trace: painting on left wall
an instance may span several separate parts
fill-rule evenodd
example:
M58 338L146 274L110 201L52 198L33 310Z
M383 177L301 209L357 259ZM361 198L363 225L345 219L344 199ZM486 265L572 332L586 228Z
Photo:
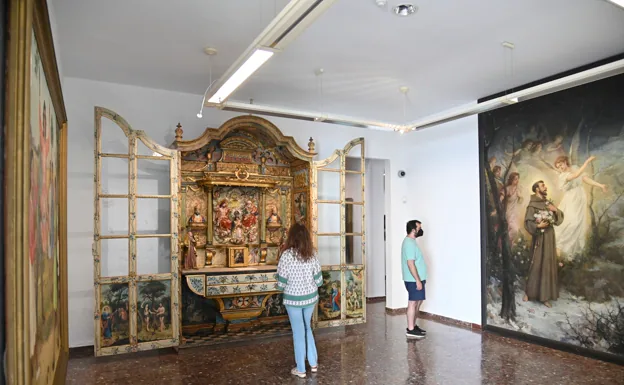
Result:
M6 255L7 343L6 357L7 383L44 385L64 382L68 354L66 256L66 116L46 0L12 0L10 4L6 96L6 131L13 133L5 145L6 168L5 172L6 210L4 214Z
M36 37L33 30L31 50L30 99L30 144L29 149L30 171L30 185L28 203L28 221L29 293L30 356L32 361L32 377L37 385L50 383L50 373L54 373L53 367L60 351L60 319L58 311L59 295L58 287L59 277L59 233L58 228L59 206L58 198L59 188L59 142L60 132L55 109L52 103L47 81L42 65Z

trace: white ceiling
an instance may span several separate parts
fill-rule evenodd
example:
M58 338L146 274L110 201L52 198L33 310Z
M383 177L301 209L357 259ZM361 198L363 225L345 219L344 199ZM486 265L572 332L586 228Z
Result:
M321 106L315 68L324 67L322 112L400 123L430 115L477 99L516 85L520 85L607 57L624 52L624 11L603 0L413 0L420 10L410 17L400 18L388 11L377 8L374 0L340 0L283 52L275 56L235 93L231 100L246 101L253 97L254 103L319 112ZM202 94L209 83L208 58L201 50L209 44L220 51L213 59L213 79L221 75L286 4L288 0L52 0L56 18L64 76L83 78L198 94ZM516 48L513 53L514 72L513 79L505 71L504 41L514 42ZM404 118L403 97L397 89L404 85L410 87L407 111ZM391 6L401 1L389 0Z

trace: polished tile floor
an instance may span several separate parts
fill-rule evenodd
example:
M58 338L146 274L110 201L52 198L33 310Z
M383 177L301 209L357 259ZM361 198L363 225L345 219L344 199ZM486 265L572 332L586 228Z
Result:
M179 355L171 351L99 358L87 357L70 359L66 383L80 385L106 384L110 385L137 384L173 385L212 384L445 384L453 385L474 384L514 385L519 384L624 384L624 367L553 350L493 335L476 332L427 320L422 321L421 326L428 331L428 338L418 341L407 341L404 335L405 315L385 315L383 303L368 304L368 322L364 325L351 326L344 329L318 332L316 338L319 355L319 372L304 379L293 378L289 373L294 364L291 338L284 337L225 346L201 347L180 350Z

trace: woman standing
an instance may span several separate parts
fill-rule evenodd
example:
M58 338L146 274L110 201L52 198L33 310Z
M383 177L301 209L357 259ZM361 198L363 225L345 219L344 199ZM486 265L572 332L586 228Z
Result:
M310 233L304 225L294 223L289 230L286 243L278 265L278 288L284 291L283 302L286 308L292 328L296 367L291 370L292 374L302 378L306 377L305 361L306 357L306 344L307 346L307 358L313 372L317 372L317 353L314 338L311 327L311 317L318 301L318 287L322 285L323 281L320 264L314 252Z

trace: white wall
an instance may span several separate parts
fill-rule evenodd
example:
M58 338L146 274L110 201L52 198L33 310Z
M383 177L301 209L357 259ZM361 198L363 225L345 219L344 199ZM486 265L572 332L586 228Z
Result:
M64 91L69 123L68 180L68 239L70 347L93 345L93 318L94 305L92 263L93 215L93 151L94 145L93 124L93 107L98 106L109 108L123 116L134 129L143 129L154 140L162 144L173 142L175 125L179 122L183 125L185 139L198 137L207 126L216 127L238 114L210 109L205 111L201 120L195 117L201 96L72 78L64 78ZM342 148L348 141L361 136L366 138L366 157L388 160L386 187L386 205L389 217L387 251L387 306L392 308L405 307L405 301L401 296L404 290L400 270L400 246L404 233L404 224L412 216L407 209L409 201L407 197L408 178L399 179L396 175L399 169L413 172L406 161L407 148L404 140L393 133L338 126L319 123L270 118L285 134L293 136L301 147L307 148L308 137L314 137L319 160L326 158L337 148Z
M366 297L382 297L386 295L385 278L385 250L383 217L386 211L384 195L385 193L384 178L386 161L377 159L366 159L366 187L365 191L366 199L366 232L367 282ZM399 223L397 228L400 229Z
M52 0L47 0L47 4L50 23L51 26L52 36L55 52L55 56L61 84L61 88L63 88L64 82L63 72L63 68L61 60L60 47L58 35L58 30L56 20L56 16Z
M410 213L413 218L422 221L424 235L419 241L428 264L427 297L422 310L431 313L481 325L480 211L478 130L477 115L453 122L414 133L409 135L412 168L409 180ZM399 297L406 301L407 293L401 292Z

